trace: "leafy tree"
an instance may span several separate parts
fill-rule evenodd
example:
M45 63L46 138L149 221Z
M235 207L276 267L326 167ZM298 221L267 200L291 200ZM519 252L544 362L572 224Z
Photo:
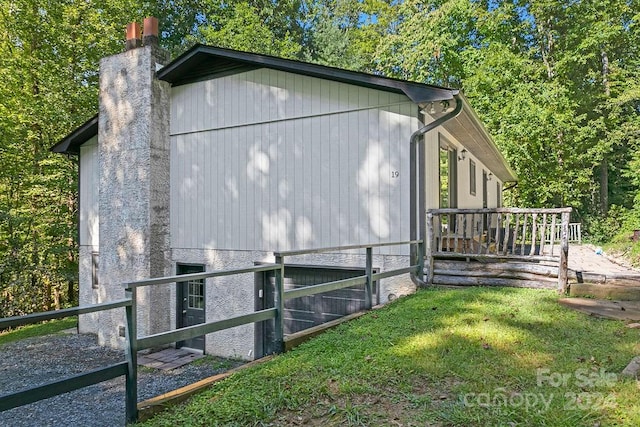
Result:
M511 193L511 203L529 206L572 206L596 228L600 217L610 211L623 232L640 227L640 14L636 0L427 0L282 0L174 0L167 2L120 0L0 0L0 153L0 315L13 315L75 303L77 266L76 205L77 170L74 161L48 152L49 147L96 112L99 58L122 51L125 24L152 14L160 19L162 45L176 55L195 42L298 59L440 85L462 87L519 176L519 184Z
M637 136L638 103L627 83L637 78L638 56L637 6L634 1L610 0L604 2L543 0L526 1L512 0L441 0L425 2L406 1L396 7L397 19L389 29L389 36L379 43L375 60L383 73L424 82L463 87L467 96L487 125L518 174L520 181L513 194L513 203L531 206L572 205L580 217L605 213L610 202L630 207L638 188L638 182L626 178L633 174L634 140Z
M190 39L212 45L245 51L275 55L290 58L296 58L300 56L302 30L298 19L301 8L300 0L290 0L275 2L267 0L244 0L232 2L205 2L201 15L202 21L198 27L197 34Z
M131 18L132 2L114 1L76 1L0 0L0 93L0 231L0 315L5 316L56 308L77 302L77 265L76 210L77 167L74 161L49 152L49 148L71 129L83 122L97 109L97 65L102 56L123 50L123 27Z

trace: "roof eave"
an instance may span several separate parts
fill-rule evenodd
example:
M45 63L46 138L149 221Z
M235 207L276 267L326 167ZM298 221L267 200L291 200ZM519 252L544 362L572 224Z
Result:
M97 114L87 121L61 140L50 149L51 152L75 155L79 154L80 146L87 141L98 134L98 114Z
M449 88L383 77L365 73L341 69L322 65L281 58L260 54L232 50L198 44L158 71L158 78L176 85L192 82L184 71L185 64L198 64L209 56L216 57L242 64L246 66L259 68L263 67L346 83L404 94L414 103L419 104L453 99L458 90Z

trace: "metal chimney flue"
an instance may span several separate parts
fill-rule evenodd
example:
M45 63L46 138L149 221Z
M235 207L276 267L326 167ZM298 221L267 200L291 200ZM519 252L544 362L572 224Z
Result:
M126 25L126 41L125 50L129 50L137 48L142 46L141 25L137 22L133 22Z
M148 17L144 19L143 26L143 44L146 46L151 45L158 46L159 40L159 25L157 17Z

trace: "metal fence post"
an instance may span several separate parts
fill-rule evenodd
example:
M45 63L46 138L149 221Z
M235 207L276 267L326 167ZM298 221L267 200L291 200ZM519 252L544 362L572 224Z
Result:
M416 274L421 280L424 276L425 256L425 240L422 240L418 243L417 248L417 255L416 253L417 259L416 261L417 267L418 265Z
M372 247L366 247L366 260L365 273L367 277L365 285L365 309L369 311L372 307L373 295L372 267L373 262L372 259Z
M284 352L284 283L284 257L278 254L275 254L275 263L280 265L280 269L274 271L275 281L275 306L277 310L275 320L274 335L274 348L276 353L280 353Z
M127 364L127 372L125 381L126 385L126 417L127 423L136 423L138 414L137 411L137 311L136 307L137 301L137 296L136 287L131 288L126 288L125 292L125 296L131 300L131 305L126 307L126 322L127 326L126 331L127 344L125 353Z

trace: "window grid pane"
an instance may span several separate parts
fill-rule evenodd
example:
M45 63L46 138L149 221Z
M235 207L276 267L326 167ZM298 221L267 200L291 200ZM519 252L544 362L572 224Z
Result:
M204 309L204 279L198 280L190 280L188 283L188 308L193 309Z

